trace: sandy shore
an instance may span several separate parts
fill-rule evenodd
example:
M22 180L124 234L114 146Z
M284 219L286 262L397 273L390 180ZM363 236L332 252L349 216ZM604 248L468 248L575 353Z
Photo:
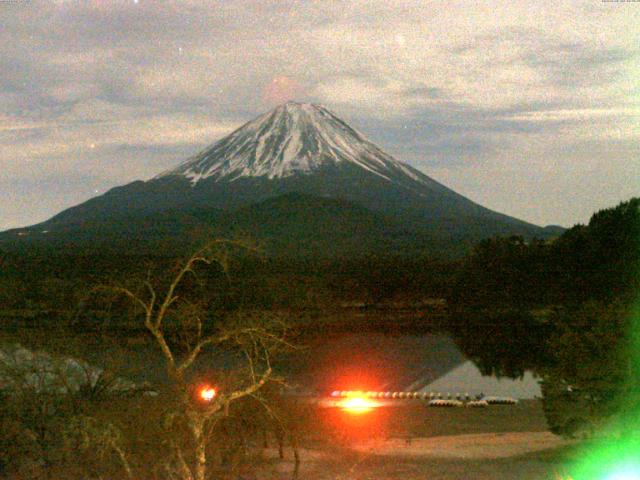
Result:
M422 480L426 478L433 480L546 480L556 478L555 473L560 466L547 458L547 454L572 443L548 432L507 432L496 433L468 434L413 438L409 441L401 438L363 442L345 450L329 450L301 449L300 479L309 480L369 480L373 478L380 480ZM287 452L285 461L279 461L275 450L269 449L262 453L271 465L253 478L261 480L290 480L292 471L291 452Z
M353 449L359 452L380 456L398 456L469 459L492 459L512 457L560 447L572 443L548 432L510 432L506 433L490 433L443 436L425 438L377 440L354 445Z

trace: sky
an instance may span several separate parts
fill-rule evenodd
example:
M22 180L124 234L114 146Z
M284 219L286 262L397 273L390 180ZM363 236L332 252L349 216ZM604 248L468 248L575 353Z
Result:
M586 223L593 212L640 195L640 1L458 1L396 0L392 1L282 0L121 0L0 0L0 230L33 224L117 186L139 179L145 180L177 164L259 114L287 100L320 103L351 124L387 152L482 205L539 225Z

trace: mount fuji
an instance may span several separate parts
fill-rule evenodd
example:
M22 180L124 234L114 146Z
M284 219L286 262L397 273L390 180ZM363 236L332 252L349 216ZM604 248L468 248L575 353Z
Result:
M477 240L494 235L514 234L544 238L557 233L557 228L545 229L483 207L448 188L414 168L391 157L330 111L320 105L288 102L248 122L227 136L177 166L146 181L138 181L116 188L60 213L39 225L0 233L0 246L25 247L38 243L85 250L141 247L155 250L160 245L181 245L197 240L200 231L210 235L226 235L241 232L264 241L268 251L277 254L324 255L347 255L377 251L393 252L414 250L417 245L436 251L462 245L462 250Z
M438 184L409 166L395 160L366 139L362 135L322 106L318 105L288 102L246 124L209 148L177 167L157 177L183 176L189 179L194 186L203 179L212 178L216 181L233 181L245 177L265 177L271 180L284 178L296 175L311 174L326 168L349 165L358 167L379 177L411 189L416 187L415 181L436 189Z

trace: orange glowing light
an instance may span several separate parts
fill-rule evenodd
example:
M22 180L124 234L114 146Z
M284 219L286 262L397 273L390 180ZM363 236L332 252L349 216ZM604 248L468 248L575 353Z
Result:
M361 396L350 396L343 401L339 405L342 410L349 413L357 415L362 414L369 412L373 409L378 406L375 402L373 402L368 399Z
M207 386L200 389L199 394L200 398L204 401L209 402L213 400L217 393L215 389Z
M303 93L303 89L299 82L291 77L281 75L273 78L269 84L265 86L262 96L265 101L269 103L278 104L300 97Z

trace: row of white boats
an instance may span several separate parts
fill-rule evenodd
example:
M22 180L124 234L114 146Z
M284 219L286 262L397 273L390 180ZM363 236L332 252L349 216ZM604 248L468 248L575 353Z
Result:
M409 392L387 391L336 391L331 392L330 397L338 399L360 398L374 400L420 400L427 403L428 406L435 407L485 407L491 405L513 405L518 403L518 400L512 397L488 396L481 394L472 396L468 393L463 394L459 393L454 394L448 393L417 391Z

